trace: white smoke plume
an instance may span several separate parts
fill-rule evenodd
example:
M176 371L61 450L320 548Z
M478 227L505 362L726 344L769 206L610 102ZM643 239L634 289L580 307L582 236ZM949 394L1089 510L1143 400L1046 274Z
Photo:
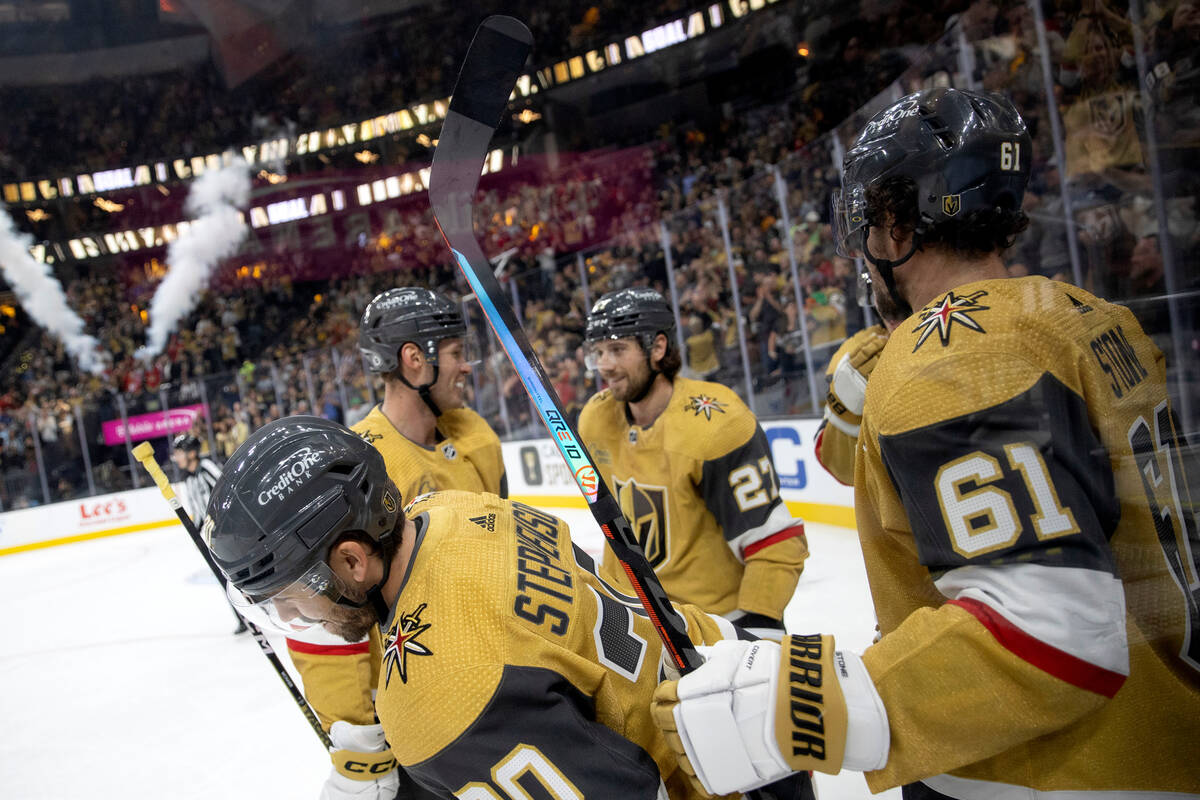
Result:
M98 375L103 368L96 338L84 333L84 322L68 304L64 289L47 264L36 261L28 251L34 237L17 230L12 219L4 209L0 209L0 268L24 309L36 323L60 340L81 369Z
M248 230L238 210L248 204L251 185L248 166L240 160L229 166L205 173L192 184L184 210L195 217L184 232L169 245L167 255L168 272L157 288L150 304L146 345L137 351L138 358L149 360L163 350L168 338L181 320L195 308L213 272L222 260L234 254Z

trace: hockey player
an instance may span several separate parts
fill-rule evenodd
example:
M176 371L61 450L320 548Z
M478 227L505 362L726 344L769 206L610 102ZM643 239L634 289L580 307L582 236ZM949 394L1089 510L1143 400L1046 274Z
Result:
M605 294L593 305L586 327L589 368L597 370L608 386L590 399L581 413L578 431L628 519L669 596L758 629L783 630L783 610L792 596L808 553L802 521L792 518L779 495L779 484L764 431L739 397L724 385L677 377L681 360L674 343L674 315L662 296L649 288L631 288ZM604 559L600 575L612 584L628 589L620 564L610 557Z
M499 438L484 419L465 405L465 385L471 371L471 340L461 308L444 296L424 288L400 288L385 291L374 298L365 310L360 326L359 347L370 371L384 377L384 400L352 429L383 453L389 473L406 498L446 488L489 492L507 497L507 482Z
M830 636L791 636L782 643L721 643L695 673L661 686L656 716L678 739L706 787L729 792L795 769L863 769L872 792L903 785L905 798L1156 798L1196 796L1200 775L1195 749L1200 737L1200 541L1184 442L1166 397L1164 360L1130 312L1070 285L1039 277L1007 278L1001 254L1027 223L1020 204L1028 174L1030 138L1017 111L1004 99L949 88L909 95L871 120L846 156L843 187L836 205L840 244L865 256L879 301L916 311L895 330L868 383L855 476L857 522L882 637L861 656L837 651Z
M698 798L650 715L650 699L659 678L661 644L642 609L597 578L588 555L572 545L565 523L541 511L485 493L439 492L417 499L404 510L378 451L335 423L315 417L289 417L261 427L235 454L213 497L214 523L208 533L215 558L243 602L256 604L281 624L321 624L347 639L361 638L379 622L386 629L384 659L376 706L392 754L410 774L441 797L478 798L542 797L647 800ZM712 641L737 631L726 621L687 606L681 610L696 641ZM380 761L369 756L355 761L363 770Z
M351 429L383 454L388 474L404 497L415 497L439 489L459 489L508 495L499 437L476 412L465 406L465 381L469 375L467 326L460 308L444 296L423 288L396 288L380 293L367 307L361 320L359 346L369 370L384 375L384 399ZM382 751L373 698L383 654L377 633L349 642L319 633L302 637L288 637L288 651L303 680L307 698L328 728L335 720L349 724L337 726L340 736L364 737ZM322 795L323 800L370 799L391 800L400 786L401 797L424 796L400 774L338 770L336 760Z
M221 474L221 468L212 459L200 456L201 446L200 442L193 434L185 432L176 436L172 443L172 460L183 476L183 488L181 498L184 508L199 529L203 524L212 488Z

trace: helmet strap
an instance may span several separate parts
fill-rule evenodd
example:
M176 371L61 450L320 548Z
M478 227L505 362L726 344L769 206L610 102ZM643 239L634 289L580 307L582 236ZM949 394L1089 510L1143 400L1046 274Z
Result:
M421 398L433 413L435 417L441 417L442 411L432 397L431 392L431 388L437 381L439 374L439 366L436 362L432 364L434 372L432 381L416 387L401 374L396 377L407 387L417 392Z
M863 234L862 243L862 251L864 256L878 271L889 293L904 317L910 316L913 310L907 300L899 293L894 274L895 269L910 260L921 247L924 229L919 227L914 230L912 237L912 245L908 253L902 257L894 260L876 257L869 251L868 240L869 224Z

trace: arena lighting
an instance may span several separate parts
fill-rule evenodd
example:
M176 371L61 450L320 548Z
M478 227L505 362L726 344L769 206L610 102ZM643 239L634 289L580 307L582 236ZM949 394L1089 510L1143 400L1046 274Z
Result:
M265 166L297 156L314 155L328 163L322 151L361 143L441 122L447 113L449 97L416 104L383 115L300 134L293 138L275 138L209 155L177 158L61 178L7 183L0 187L0 196L7 204L27 203L191 179L209 170L230 165L237 155L252 166ZM686 13L674 19L596 49L587 50L519 77L511 99L522 99L595 74L609 68L656 53L704 35L733 21L741 20L783 0L723 0Z
M125 207L124 205L107 199L103 197L97 197L92 205L108 213L114 213L122 211Z
M350 207L364 207L426 191L430 169L426 167L359 184L350 195L341 190L318 191L276 202L250 208L246 214L252 229L267 228L342 211ZM69 260L79 261L110 255L135 252L166 246L189 228L188 220L116 232L76 237L65 242L39 243L30 248L31 255L39 262L54 263ZM502 170L507 164L504 151L498 149L490 152L484 164L483 174L493 174ZM515 151L511 156L511 163L516 163Z

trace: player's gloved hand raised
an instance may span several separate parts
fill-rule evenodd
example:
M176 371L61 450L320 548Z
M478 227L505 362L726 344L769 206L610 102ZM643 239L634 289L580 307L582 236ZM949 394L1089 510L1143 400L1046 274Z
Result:
M394 800L399 789L400 777L395 759L389 751L381 725L354 725L344 721L337 721L330 728L330 738L336 749L331 755L334 766L320 794L320 800Z
M724 640L711 647L697 647L706 663L677 681L665 681L657 687L652 704L652 715L679 758L681 768L707 793L719 795L750 790L806 769L834 774L845 768L860 770L880 769L886 762L890 740L886 713L862 661L856 654L835 652L832 636L787 636L783 642Z
M843 356L835 366L828 389L824 414L829 423L851 437L857 437L860 429L867 382L889 337L888 331L882 326L876 325L855 334L856 346Z

